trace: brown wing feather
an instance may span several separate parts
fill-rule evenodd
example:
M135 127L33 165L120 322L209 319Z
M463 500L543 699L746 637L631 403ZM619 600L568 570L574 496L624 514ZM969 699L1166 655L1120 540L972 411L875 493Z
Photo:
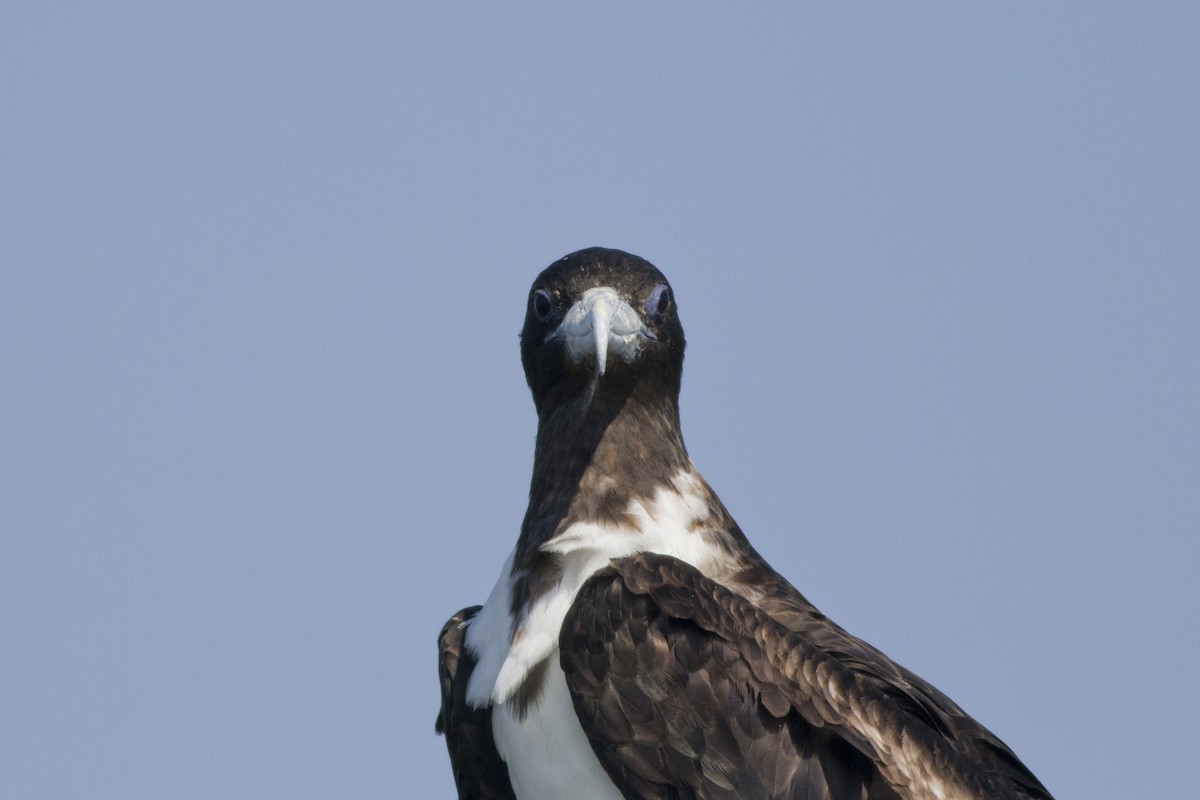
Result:
M825 620L798 595L788 626L681 561L644 553L617 562L585 584L568 616L560 641L562 663L578 711L599 758L628 798L927 798L939 782L946 796L988 798L1048 798L1048 794L1002 743L958 709L941 695L870 647Z
M479 605L459 611L443 627L439 636L439 673L442 703L435 726L437 732L445 735L460 800L516 800L509 779L507 767L497 752L492 733L491 708L475 709L466 703L466 692L475 661L465 647L466 624L480 611Z

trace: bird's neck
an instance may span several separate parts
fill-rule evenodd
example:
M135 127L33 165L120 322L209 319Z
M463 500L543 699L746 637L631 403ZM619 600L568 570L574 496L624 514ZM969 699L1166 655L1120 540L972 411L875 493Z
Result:
M611 383L607 390L541 411L529 504L511 568L509 602L514 636L529 610L543 596L562 589L564 556L609 558L643 548L679 557L706 572L729 582L760 560L712 490L697 472L687 454L679 428L677 391L614 391Z
M540 415L529 504L517 550L531 553L575 521L611 523L624 513L631 501L650 497L682 471L692 469L679 428L677 392L665 392L637 384L623 386L614 381L555 406L543 409Z

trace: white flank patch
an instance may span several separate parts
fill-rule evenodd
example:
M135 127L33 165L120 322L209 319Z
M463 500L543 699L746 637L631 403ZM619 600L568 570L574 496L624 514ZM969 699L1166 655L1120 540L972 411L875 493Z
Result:
M490 704L497 676L508 654L511 633L510 598L510 574L515 555L515 548L505 561L498 580L479 614L470 622L467 630L466 645L478 662L468 685L467 701L472 707L481 708Z

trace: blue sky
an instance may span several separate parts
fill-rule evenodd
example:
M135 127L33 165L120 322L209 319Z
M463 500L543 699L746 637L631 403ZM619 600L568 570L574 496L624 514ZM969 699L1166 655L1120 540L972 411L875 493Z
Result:
M653 260L673 281L689 340L681 408L689 452L760 551L833 619L933 682L1004 739L1058 797L1186 796L1195 741L1200 487L1200 60L1194 4L768 5L750 11L716 4L474 7L456 4L14 4L0 12L0 747L5 796L26 798L452 797L445 746L434 736L436 632L452 611L484 600L521 523L536 424L516 351L528 283L551 260L586 245L618 246Z

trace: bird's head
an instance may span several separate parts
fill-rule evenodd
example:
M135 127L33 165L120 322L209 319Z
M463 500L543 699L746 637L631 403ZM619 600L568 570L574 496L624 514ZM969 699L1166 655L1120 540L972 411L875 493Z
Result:
M678 396L685 342L671 287L663 274L646 260L618 250L590 248L567 255L543 271L531 286L521 341L523 365L538 411L605 389L626 393L641 384L674 401Z

